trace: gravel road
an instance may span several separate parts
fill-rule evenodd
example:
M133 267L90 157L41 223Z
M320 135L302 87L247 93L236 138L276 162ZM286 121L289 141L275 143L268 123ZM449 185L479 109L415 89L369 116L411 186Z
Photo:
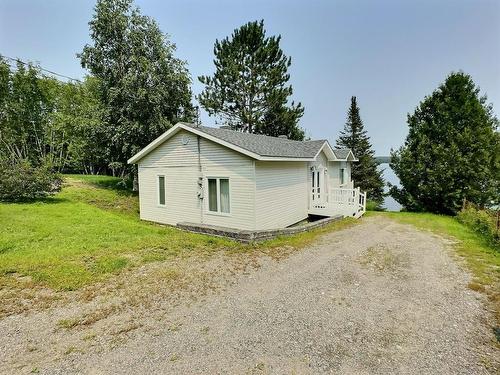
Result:
M98 350L75 351L49 359L35 370L43 374L227 374L311 374L324 373L347 374L484 374L498 370L499 351L492 345L493 335L485 323L489 318L482 295L467 288L470 277L460 266L449 247L448 241L428 233L378 217L364 218L362 224L323 236L313 245L282 260L261 259L259 268L237 274L227 286L203 299L173 307L166 318L158 319L153 329L138 330L127 339ZM0 331L9 329L0 323ZM9 365L0 368L9 373Z

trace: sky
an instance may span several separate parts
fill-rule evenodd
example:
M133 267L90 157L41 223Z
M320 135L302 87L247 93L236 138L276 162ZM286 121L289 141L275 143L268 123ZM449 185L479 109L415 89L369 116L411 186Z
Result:
M308 1L287 0L229 1L187 0L181 1L135 0L143 14L153 17L177 48L176 56L186 61L193 80L193 94L199 94L204 87L196 77L213 73L213 45L216 39L222 39L246 22L263 19L268 35L281 35L283 51L293 59L289 71L294 92L292 99L305 105L305 114L299 123L313 139L327 139L334 143L344 125L351 95L357 96L363 121L377 155L388 155L391 148L399 148L407 133L406 118L426 95L430 95L450 72L461 70L471 75L493 106L496 114L500 114L500 0L384 0ZM82 78L87 72L82 69L76 55L90 39L88 25L93 13L94 0L0 0L0 54L38 63L44 68L75 78ZM215 119L202 112L202 122L209 126L215 125Z

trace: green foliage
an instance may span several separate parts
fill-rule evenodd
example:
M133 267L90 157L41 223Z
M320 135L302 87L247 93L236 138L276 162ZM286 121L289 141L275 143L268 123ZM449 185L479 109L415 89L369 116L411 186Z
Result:
M381 202L377 201L369 200L367 200L366 205L366 210L369 211L386 211L384 210L386 209L381 207Z
M48 114L52 111L53 103L47 89L47 85L43 85L39 77L39 70L34 66L30 65L26 67L18 62L16 70L12 71L9 65L0 58L0 95L0 157L10 159L14 158L28 160L35 166L40 164L47 157L46 138L48 123Z
M13 69L0 57L0 157L20 161L27 160L34 169L45 163L58 171L82 171L86 173L110 173L123 175L126 170L126 160L170 127L172 122L190 119L192 114L190 80L185 63L173 57L175 46L169 42L153 20L140 14L138 8L132 8L132 0L100 0L96 5L94 17L90 24L94 45L87 45L80 56L82 65L90 70L95 76L85 78L84 82L63 82L42 75L38 66L19 64Z
M4 60L0 60L0 157L20 162L27 160L34 168L45 163L60 171L71 169L88 170L93 171L103 164L105 149L102 143L102 125L99 119L100 106L95 94L95 79L88 78L82 83L61 82L49 77L41 75L39 68L32 65L25 66L19 63L13 70Z
M8 201L25 200L44 197L60 190L61 179L54 171L58 166L54 164L55 144L59 141L52 130L51 115L56 109L53 93L58 84L55 80L41 77L39 69L31 65L25 66L19 62L14 70L0 57L0 200ZM61 150L57 149L58 153L62 154Z
M287 72L291 62L291 58L284 55L280 47L281 36L266 37L263 21L248 23L233 31L231 38L227 37L221 41L216 40L214 48L216 71L212 77L206 76L199 77L200 82L206 85L205 90L198 97L200 104L207 110L210 115L215 115L221 118L223 122L229 125L234 129L273 136L284 135L291 139L300 140L304 138L304 131L298 126L298 122L303 115L304 109L300 103L288 105L288 99L293 93L292 86L287 84L290 77Z
M108 149L107 159L108 165L112 163L112 169L124 168L128 159L179 120L191 120L192 114L190 79L185 62L174 57L175 47L161 31L154 20L141 14L139 9L133 6L132 0L100 0L96 3L94 16L89 23L92 41L92 45L86 45L79 56L83 67L88 69L98 80L99 99L103 107L102 121L106 124L106 132Z
M492 244L496 246L498 251L500 251L500 233L498 230L497 220L499 220L498 216L493 211L483 210L477 208L469 205L469 206L461 210L457 215L457 219L462 223L466 225L476 232L488 239Z
M101 173L106 171L108 151L106 127L102 120L103 109L98 97L98 80L88 75L82 83L64 83L59 81L53 94L56 109L50 115L51 126L50 131L55 141L50 149L51 160L54 165L58 166L59 170L72 170L83 171L87 173Z
M355 95L351 99L351 104L348 113L346 123L336 143L337 147L351 149L359 161L352 163L351 176L355 186L360 187L362 191L366 191L370 200L380 206L383 200L383 195L384 181L382 176L382 172L377 169L378 164L375 158L373 149L359 113L359 109Z
M46 197L60 190L61 186L61 179L59 175L53 172L49 165L45 163L35 167L31 165L30 161L25 159L21 160L17 159L8 160L7 158L0 161L0 201L14 201L27 200Z
M496 130L499 122L493 114L491 105L487 105L485 96L479 98L479 91L469 75L460 72L450 74L442 85L428 97L423 100L412 115L408 115L409 133L403 146L392 154L391 167L399 178L402 188L391 187L391 195L409 211L429 211L439 213L455 214L460 208L464 199L481 206L500 200L500 137Z

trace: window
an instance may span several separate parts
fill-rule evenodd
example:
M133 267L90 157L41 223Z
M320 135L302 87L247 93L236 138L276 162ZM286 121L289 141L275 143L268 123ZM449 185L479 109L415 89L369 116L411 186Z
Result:
M340 168L339 171L339 175L340 185L343 185L345 182L345 168Z
M166 191L165 176L161 175L159 175L158 178L158 205L163 206L167 205L166 204Z
M230 201L229 182L229 178L208 178L208 211L216 213L222 213L226 214L230 213Z

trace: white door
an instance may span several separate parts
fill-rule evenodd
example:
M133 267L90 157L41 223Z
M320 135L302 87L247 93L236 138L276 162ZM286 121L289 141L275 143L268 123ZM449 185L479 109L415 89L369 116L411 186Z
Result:
M323 202L324 200L325 193L324 188L324 177L323 168L319 168L312 171L312 176L311 182L312 180L311 193L312 193L311 197L313 202Z

